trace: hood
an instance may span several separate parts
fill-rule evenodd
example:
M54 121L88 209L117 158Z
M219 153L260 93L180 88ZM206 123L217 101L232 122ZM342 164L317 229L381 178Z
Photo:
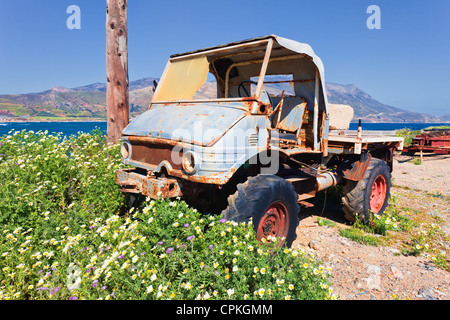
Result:
M140 115L132 121L123 131L123 135L144 136L174 140L206 146L210 146L222 135L247 114L247 112L237 107L242 107L241 102L236 105L227 104L207 103L209 104L161 105L155 105L150 109Z

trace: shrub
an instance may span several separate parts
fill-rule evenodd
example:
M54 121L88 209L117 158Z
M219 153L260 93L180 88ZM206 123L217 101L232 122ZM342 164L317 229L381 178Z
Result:
M411 145L413 140L412 139L421 133L421 130L413 130L406 128L397 130L396 129L395 136L402 137L404 138L404 142L405 146Z
M118 146L107 146L104 136L98 131L65 139L58 135L22 131L0 138L0 180L6 182L0 197L1 222L0 231L0 299L311 299L326 299L335 298L330 287L330 271L300 249L279 248L275 239L264 243L257 242L252 224L226 222L219 216L204 216L182 201L162 200L145 202L142 209L124 210L124 200L114 182L114 171L121 166Z
M40 131L36 133L32 131L17 131L5 137L0 140L0 179L5 182L1 192L0 205L0 223L27 229L31 227L35 228L53 216L49 224L58 224L62 222L69 224L77 224L82 217L87 215L106 215L117 210L123 205L123 201L114 182L114 169L121 165L118 153L117 146L105 147L105 139L100 130L95 130L90 134L81 134L62 139L61 134L51 135ZM77 211L77 215L71 214Z

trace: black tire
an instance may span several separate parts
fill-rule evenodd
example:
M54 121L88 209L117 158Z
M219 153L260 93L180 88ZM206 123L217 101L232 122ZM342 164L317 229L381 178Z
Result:
M146 197L141 194L135 193L127 193L128 199L128 205L129 209L133 208L134 207L136 209L140 207L144 201Z
M373 214L383 215L389 200L391 184L391 176L389 167L383 160L372 158L363 178L363 179L357 182L347 180L343 188L343 195L342 199L343 205L343 210L345 213L345 217L352 222L355 222L357 217L367 224ZM375 194L379 194L378 198L371 203L371 199L375 198ZM385 186L378 189L378 186L384 185Z
M290 247L296 238L296 231L299 221L299 214L300 208L297 202L298 196L293 186L288 182L282 178L274 175L258 175L254 177L249 177L247 181L237 185L237 191L228 197L228 207L221 212L226 220L241 222L248 222L251 217L258 240L266 238L270 235L279 239L285 237L283 245Z

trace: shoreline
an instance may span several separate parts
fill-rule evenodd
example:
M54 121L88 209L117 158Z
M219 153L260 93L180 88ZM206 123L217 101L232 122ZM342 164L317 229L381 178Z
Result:
M76 119L72 120L65 119L55 120L44 119L28 120L16 120L12 121L10 120L0 119L0 123L36 123L43 122L41 123L52 122L105 122L108 120L99 120L95 119L83 120Z
M51 122L106 122L108 119L88 119L84 120L76 119L36 119L16 120L0 118L0 123L20 123ZM441 121L437 122L422 122L418 121L412 122L402 122L394 121L390 122L382 121L378 122L374 121L362 121L362 123L369 124L433 124L450 125L450 121L444 122ZM349 123L358 123L358 119L354 119ZM130 122L132 119L130 117Z

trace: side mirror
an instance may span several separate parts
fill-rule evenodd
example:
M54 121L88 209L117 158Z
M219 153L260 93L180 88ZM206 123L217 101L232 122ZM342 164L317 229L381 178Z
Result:
M155 92L156 89L158 84L156 80L153 80L153 90L152 88L153 92Z

